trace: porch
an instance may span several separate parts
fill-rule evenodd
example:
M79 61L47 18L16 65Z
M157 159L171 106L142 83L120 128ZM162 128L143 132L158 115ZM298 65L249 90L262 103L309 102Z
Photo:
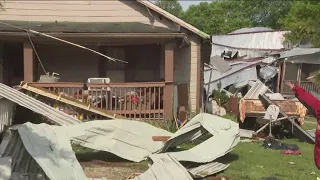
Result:
M287 62L283 62L280 67L281 71L282 71L281 76L282 79L280 79L281 83L280 93L287 95L293 95L293 94L292 90L288 87L284 85L285 80L286 81L294 83L297 83L302 87L308 91L313 91L317 93L320 93L320 87L307 79L307 78L311 76L311 74L320 69L320 65L318 64L301 63Z
M127 45L119 44L102 44L98 45L82 43L84 45L111 57L126 61L129 63L113 62L81 49L68 45L38 41L34 41L35 50L30 42L9 42L3 44L5 68L9 71L20 73L7 74L2 78L2 82L11 86L19 84L20 81L24 81L33 86L44 88L56 93L63 94L81 101L85 101L95 106L130 119L148 120L171 119L173 114L174 67L175 61L181 61L174 58L181 53L187 54L188 48L179 48L179 51L175 51L177 40L173 38L165 41L157 39L150 39L149 44L141 43L140 37L139 40L128 42ZM45 83L37 82L40 76L46 72L54 72L59 74L60 81L53 83ZM108 78L112 81L106 84L86 83L89 78ZM88 85L88 98L84 98L84 84ZM179 67L183 71L184 67Z

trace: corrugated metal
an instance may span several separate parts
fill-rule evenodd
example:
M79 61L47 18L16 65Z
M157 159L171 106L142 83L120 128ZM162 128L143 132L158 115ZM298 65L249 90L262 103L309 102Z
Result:
M230 166L220 163L216 162L212 162L212 163L205 164L194 168L189 168L188 171L192 174L193 178L203 178L207 176L215 174L228 168Z
M6 138L5 142L2 142L0 146L1 150L0 155L0 157L4 158L7 157L11 157L12 161L11 162L11 168L10 168L12 176L16 176L19 174L27 174L31 173L38 174L39 177L42 177L41 179L39 178L39 180L49 180L49 179L42 170L36 162L30 155L27 151L17 130L11 130L6 132L8 132L5 138Z
M210 63L221 73L223 73L231 69L231 67L224 59L219 56L212 56L210 59Z
M77 160L70 143L70 139L66 138L67 136L60 126L51 126L47 124L37 124L26 123L16 127L17 130L12 129L11 134L7 134L5 142L1 144L0 149L3 150L1 157L12 157L12 174L28 173L34 176L34 177L29 179L36 179L35 176L41 178L38 180L60 180L64 179L73 180L87 180L82 168Z
M13 111L15 108L15 103L12 102L6 99L2 98L0 98L0 133L2 133L5 129L7 127L12 125L13 117L14 114Z
M229 47L234 48L250 49L255 50L253 49L268 50L279 50L284 49L286 48L283 43L284 43L284 34L288 32L285 31L277 31L273 32L269 32L253 33L246 34L228 35L224 35L212 36L212 43L216 45L220 45Z
M251 28L242 28L234 31L228 34L233 34L248 33L256 33L261 32L274 31L273 29L264 27L255 27Z
M172 133L159 128L153 126L147 123L143 122L128 120L117 119L115 120L102 120L86 122L82 123L82 124L64 127L62 127L68 135L73 142L82 146L101 151L106 151L114 154L122 158L132 161L139 162L144 160L150 155L160 150L163 146L163 142L157 141L152 141L152 136L171 136Z
M268 87L263 84L260 80L257 80L255 83L250 89L244 97L244 99L258 99L260 94L264 94L268 91Z
M61 125L65 125L78 124L82 122L78 120L77 120L71 116L64 113L52 107L33 98L25 94L5 85L1 83L0 84L0 96L28 109L29 109L46 117L58 124Z
M293 48L293 49L280 53L280 55L279 59L280 59L296 56L308 55L318 53L320 52L320 48Z
M172 157L168 154L157 154L151 158L153 162L152 166L144 173L139 176L136 177L132 180L193 180L193 179L185 167L182 166L176 159Z
M191 140L195 139L208 132L213 136L208 139L200 144L188 150L179 152L169 152L170 156L175 158L179 161L183 161L201 163L206 163L211 162L216 159L224 155L229 152L238 144L240 140L239 131L239 125L232 121L218 116L210 115L212 114L201 113L196 116L189 122L175 133L165 144L162 150L163 152L172 147L180 144L186 142L186 140ZM186 139L187 136L190 139Z
M221 88L224 88L230 85L247 80L251 80L254 81L258 79L257 74L256 67L249 67L256 63L246 63L244 64L239 64L231 65L232 69L224 73L221 73L214 69L208 68L209 67L204 67L204 85L208 93L211 93L213 89L218 89L217 85L221 82Z

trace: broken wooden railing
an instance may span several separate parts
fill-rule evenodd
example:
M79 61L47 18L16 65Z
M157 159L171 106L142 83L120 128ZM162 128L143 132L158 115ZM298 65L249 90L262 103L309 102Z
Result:
M86 84L88 88L84 88L84 83L74 82L58 82L56 83L27 83L30 85L47 89L50 91L60 94L63 94L67 96L83 102L89 103L94 106L125 117L129 119L144 120L150 120L163 119L164 110L163 105L163 99L165 82L152 82L130 83L119 83L97 84Z

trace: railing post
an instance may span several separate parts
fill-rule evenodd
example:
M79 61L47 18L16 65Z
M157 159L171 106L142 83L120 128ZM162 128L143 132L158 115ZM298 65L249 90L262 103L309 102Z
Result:
M24 81L29 82L33 82L34 80L34 65L33 54L33 50L31 44L28 42L24 42L23 53L23 57L24 75Z
M174 68L174 46L171 44L165 44L165 49L164 47L165 53L165 79L164 98L164 119L168 119L172 118L172 114L173 102L172 104L173 98L173 86Z

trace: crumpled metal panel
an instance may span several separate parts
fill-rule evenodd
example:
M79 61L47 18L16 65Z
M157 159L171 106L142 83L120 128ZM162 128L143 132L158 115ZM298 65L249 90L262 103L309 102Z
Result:
M268 91L268 87L263 84L260 80L257 80L253 86L251 87L247 93L243 98L246 99L258 99L260 94L264 94Z
M213 136L198 145L188 150L177 152L168 152L171 157L175 157L178 161L182 161L202 163L212 162L214 160L224 155L229 152L238 144L240 140L239 131L239 125L232 121L218 116L202 113L197 115L190 121L184 126L175 133L165 144L162 150L164 152L171 147L176 146L180 144L185 142L185 136L193 135L189 137L195 137L193 131L200 132L198 136L206 134L208 132Z
M286 51L280 53L280 55L279 59L282 59L291 57L296 56L308 55L318 53L320 52L320 48L293 48L293 49Z
M215 162L211 162L213 163L209 163L198 166L193 168L189 168L188 170L192 175L193 178L203 178L207 176L215 174L224 170L228 168L230 166L221 163Z
M1 158L0 156L0 179L3 180L9 180L11 176L11 166L12 158L10 157L5 157Z
M231 67L224 59L219 56L212 56L210 59L210 63L221 73L227 72L227 71L231 69Z
M254 81L258 79L257 74L256 68L255 66L251 67L249 67L256 63L247 63L243 64L239 64L231 65L232 69L224 73L221 73L214 69L206 67L204 67L204 84L205 88L208 93L211 93L213 89L218 89L218 84L221 83L221 88L224 88L235 83L240 82L247 80L251 80Z
M0 133L2 133L5 129L5 127L10 126L12 125L13 117L13 111L15 108L15 103L12 102L4 98L0 98Z
M274 50L279 50L287 48L283 45L284 39L284 34L288 32L284 31L273 31L275 32L271 32L249 33L245 34L229 35L222 35L212 36L212 43L217 45L221 45L229 47L247 49L253 49Z
M185 167L182 166L180 162L179 162L168 154L157 154L151 157L153 163L149 169L144 173L134 178L133 180L193 180L193 179Z
M52 180L59 180L63 179L74 180L87 180L87 179L71 147L70 140L61 128L60 126L51 126L47 124L36 124L26 123L15 127L17 130L12 129L11 134L7 134L6 139L1 145L1 157L12 157L12 174L27 173L38 176L40 173L41 179Z
M172 133L159 128L153 126L147 123L143 122L128 120L117 119L115 120L101 120L86 122L76 125L63 127L60 129L63 129L73 142L82 146L97 150L110 152L118 156L131 161L138 162L146 159L150 155L160 150L163 146L163 142L157 141L152 141L152 136L171 136Z
M78 124L82 122L78 120L77 120L71 116L58 110L27 95L12 88L1 83L0 84L0 96L13 102L28 109L29 109L46 117L60 125L65 125Z

